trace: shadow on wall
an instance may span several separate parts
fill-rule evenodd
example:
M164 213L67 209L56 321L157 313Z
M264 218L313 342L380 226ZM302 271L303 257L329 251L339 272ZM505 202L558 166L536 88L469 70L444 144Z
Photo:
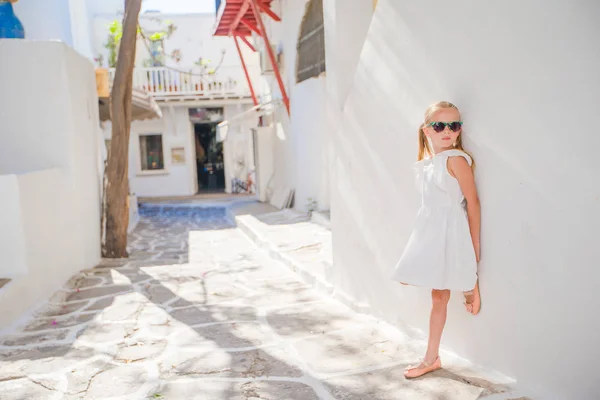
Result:
M416 131L426 107L437 100L453 100L464 113L466 144L478 163L476 174L482 205L482 258L480 274L484 305L478 318L471 318L459 307L451 306L444 341L445 345L481 364L516 376L523 385L548 396L592 398L599 388L590 374L558 372L554 365L576 364L592 370L600 349L589 350L590 336L600 325L587 317L600 303L593 295L596 278L600 278L593 261L600 257L598 247L594 244L592 226L600 226L597 168L593 151L600 143L598 136L592 135L580 115L594 115L597 102L592 93L600 89L596 71L600 68L600 56L592 39L600 34L599 28L589 16L600 11L595 4L568 5L533 2L521 5L518 14L508 2L492 9L486 4L394 1L380 0L355 74L354 85L346 103L342 126L334 138L336 153L333 209L334 249L337 285L357 298L364 299L378 315L426 330L430 303L423 292L396 287L387 279L409 236L419 203L415 192L411 166L416 158L417 142ZM565 128L559 124L539 125L552 114L568 122L569 140L578 149L572 152L565 140ZM551 25L561 29L561 40L557 41L545 28ZM530 17L543 5L545 21L532 21ZM452 30L437 22L448 19L454 21ZM581 304L574 313L571 304ZM574 273L587 279L573 279Z

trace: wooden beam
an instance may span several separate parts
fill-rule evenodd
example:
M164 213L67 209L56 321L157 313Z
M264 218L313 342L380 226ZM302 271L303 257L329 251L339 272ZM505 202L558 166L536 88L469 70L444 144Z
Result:
M282 21L281 20L281 18L276 14L266 5L261 1L259 0L257 4L260 9L268 15L274 20L278 22Z
M256 107L258 104L258 100L255 93L249 73L238 41L238 36L234 36L234 40L243 68L249 87L254 104Z
M273 68L286 109L289 117L290 113L290 103L281 75L272 47L270 43L264 23L260 14L260 10L257 4L258 0L250 0L253 12L256 20L261 30L265 33L262 36L264 40L266 49Z
M245 36L239 36L240 39L254 52L258 51L256 49L249 41Z
M230 26L229 35L231 36L235 31L240 23L241 20L247 12L250 5L250 4L249 0L244 0L241 6L239 11L233 20L232 24Z
M262 34L260 30L254 25L249 21L244 18L243 17L240 21L240 23L259 35L262 36Z

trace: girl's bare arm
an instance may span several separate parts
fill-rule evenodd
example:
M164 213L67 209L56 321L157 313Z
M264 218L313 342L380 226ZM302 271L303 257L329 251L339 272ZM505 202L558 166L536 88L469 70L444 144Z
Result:
M465 158L461 156L448 157L448 170L452 176L456 178L460 186L467 203L467 210L470 232L478 263L480 258L480 237L481 213L480 204L475 183L473 171Z

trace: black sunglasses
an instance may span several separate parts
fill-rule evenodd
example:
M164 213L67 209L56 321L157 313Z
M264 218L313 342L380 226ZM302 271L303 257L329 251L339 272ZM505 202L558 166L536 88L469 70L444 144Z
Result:
M441 122L429 122L431 123L427 124L433 128L435 132L439 133L444 131L446 127L447 126L450 130L454 132L458 132L462 127L463 122L461 121L454 121L452 122L447 122L449 123Z

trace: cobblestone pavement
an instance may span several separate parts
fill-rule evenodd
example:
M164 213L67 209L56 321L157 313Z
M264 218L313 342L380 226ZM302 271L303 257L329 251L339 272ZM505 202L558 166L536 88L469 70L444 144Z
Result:
M504 387L471 375L457 367L408 382L402 376L403 368L423 354L423 344L412 341L394 329L369 317L355 313L300 282L292 272L260 250L234 226L225 209L159 206L141 207L142 220L130 238L130 260L108 262L74 276L19 332L0 338L0 399L98 399L299 400L334 399L353 400L380 399L475 400L503 393Z

